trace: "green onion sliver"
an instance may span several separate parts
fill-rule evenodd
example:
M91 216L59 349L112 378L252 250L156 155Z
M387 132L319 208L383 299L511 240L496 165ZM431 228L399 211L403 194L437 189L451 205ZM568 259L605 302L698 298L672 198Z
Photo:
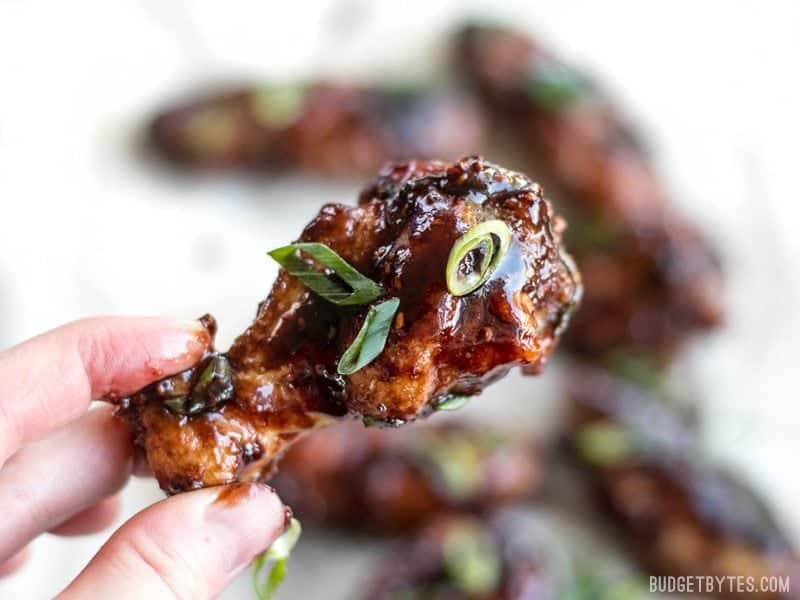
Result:
M502 572L502 564L496 547L488 532L477 523L465 523L458 526L447 534L444 543L444 560L447 573L454 584L461 590L472 596L483 596L495 590L500 580Z
M297 243L271 250L268 254L292 275L301 280L304 285L320 296L332 303L341 306L366 304L379 297L383 292L381 286L363 275L343 259L333 250L321 243ZM331 274L319 270L301 258L300 252L306 254L335 274L335 279Z
M359 370L371 362L383 351L394 316L397 311L400 302L398 298L393 298L370 308L356 337L341 357L337 369L338 373L342 375L349 375Z
M253 568L253 583L255 592L259 600L269 600L286 575L288 560L292 550L301 535L302 529L300 522L296 519L292 518L288 527L278 539L262 554L255 560ZM269 568L266 578L262 577L262 572L265 568Z
M471 228L456 241L450 252L446 267L446 279L448 291L455 296L462 296L470 293L480 287L489 279L508 249L511 238L511 230L502 220L491 220L479 224Z
M462 435L453 434L442 437L430 436L430 439L422 439L417 449L421 462L432 471L436 479L441 485L450 499L464 501L475 496L484 480L483 471L483 452L477 441Z
M251 110L257 121L262 125L268 128L277 129L284 128L297 120L301 113L305 102L306 94L306 88L302 85L279 85L275 86L266 86L255 90L251 98Z
M607 467L616 465L631 457L636 451L635 439L631 431L623 426L612 423L598 422L584 425L577 431L574 442L575 447L581 458L590 464Z
M434 405L434 409L437 411L451 411L459 409L468 403L470 399L470 396L448 395L441 401Z
M568 107L586 98L591 98L593 91L591 82L573 69L563 64L552 61L537 62L536 68L529 74L527 84L528 96L533 103L544 110L557 111Z

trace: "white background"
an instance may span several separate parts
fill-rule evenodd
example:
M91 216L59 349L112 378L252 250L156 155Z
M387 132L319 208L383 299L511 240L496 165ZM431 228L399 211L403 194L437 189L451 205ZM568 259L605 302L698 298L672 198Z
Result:
M557 1L523 2L393 1L242 2L151 0L49 2L0 0L0 349L64 322L91 314L167 314L191 318L209 310L219 318L223 348L248 323L275 274L263 251L293 238L323 201L353 201L356 182L311 183L290 179L267 182L171 176L141 160L136 150L135 131L149 111L173 95L202 83L254 77L298 77L331 74L433 77L443 63L446 34L467 14L506 17L536 33L603 80L645 130L676 200L687 215L708 230L726 265L728 322L722 332L698 342L677 370L703 402L710 451L761 487L796 539L800 539L799 404L796 382L800 320L800 256L798 174L800 134L800 3L789 1ZM100 535L78 540L41 539L34 544L34 559L18 576L0 582L0 598L50 597L74 575L105 538ZM351 583L355 575L330 563L330 555L308 541L283 597L298 597L305 578L303 598L334 597L325 573ZM126 515L161 497L153 481L138 481L125 492ZM480 401L484 409L502 394L530 406L529 387L505 383ZM248 581L240 581L230 597L247 596ZM536 425L538 411L529 410L529 425Z

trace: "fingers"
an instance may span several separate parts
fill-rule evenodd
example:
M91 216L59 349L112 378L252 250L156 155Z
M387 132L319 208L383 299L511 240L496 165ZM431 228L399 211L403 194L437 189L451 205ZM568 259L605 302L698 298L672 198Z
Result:
M31 551L26 547L3 563L0 563L0 578L10 575L20 569L27 561Z
M115 495L104 499L94 505L70 518L50 531L50 533L61 536L74 536L92 534L103 530L109 527L115 521L120 509L120 502L119 497Z
M132 464L132 444L127 426L112 415L112 406L103 406L89 412L77 421L37 442L27 446L12 457L0 472L0 563L8 558L39 534L55 528L120 489L127 480Z
M154 477L154 474L148 463L146 455L142 448L136 447L134 450L133 465L132 474L138 477Z
M104 317L78 321L48 332L0 354L0 464L24 443L73 420L85 412L91 399L123 396L167 375L176 373L197 361L210 343L210 336L198 321L180 321L157 318L136 318Z
M135 516L116 532L84 570L61 595L62 599L149 598L213 598L283 531L286 519L283 505L271 489L264 485L251 483L204 489L175 496L154 505Z

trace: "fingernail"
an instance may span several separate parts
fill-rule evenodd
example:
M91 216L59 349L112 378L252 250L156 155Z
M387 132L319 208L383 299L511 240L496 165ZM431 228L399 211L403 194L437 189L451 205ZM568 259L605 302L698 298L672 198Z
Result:
M291 507L287 505L284 505L284 530L288 528L293 517L293 511Z
M230 569L235 571L245 567L259 554L268 548L271 544L285 529L285 508L277 495L264 484L256 483L238 483L224 486L218 491L216 497L206 511L205 518L216 526L220 526L234 538L233 546L236 550L231 558Z
M175 320L170 323L169 332L162 336L160 342L159 355L163 360L190 363L198 361L211 344L212 340L210 332L197 320Z

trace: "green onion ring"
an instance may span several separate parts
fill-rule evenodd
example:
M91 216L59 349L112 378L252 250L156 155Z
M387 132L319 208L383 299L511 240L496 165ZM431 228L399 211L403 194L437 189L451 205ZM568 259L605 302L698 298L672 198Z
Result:
M451 248L446 267L446 279L448 291L455 296L462 296L468 294L482 286L490 277L507 251L511 241L511 231L507 224L501 220L490 220L474 226L459 238Z

